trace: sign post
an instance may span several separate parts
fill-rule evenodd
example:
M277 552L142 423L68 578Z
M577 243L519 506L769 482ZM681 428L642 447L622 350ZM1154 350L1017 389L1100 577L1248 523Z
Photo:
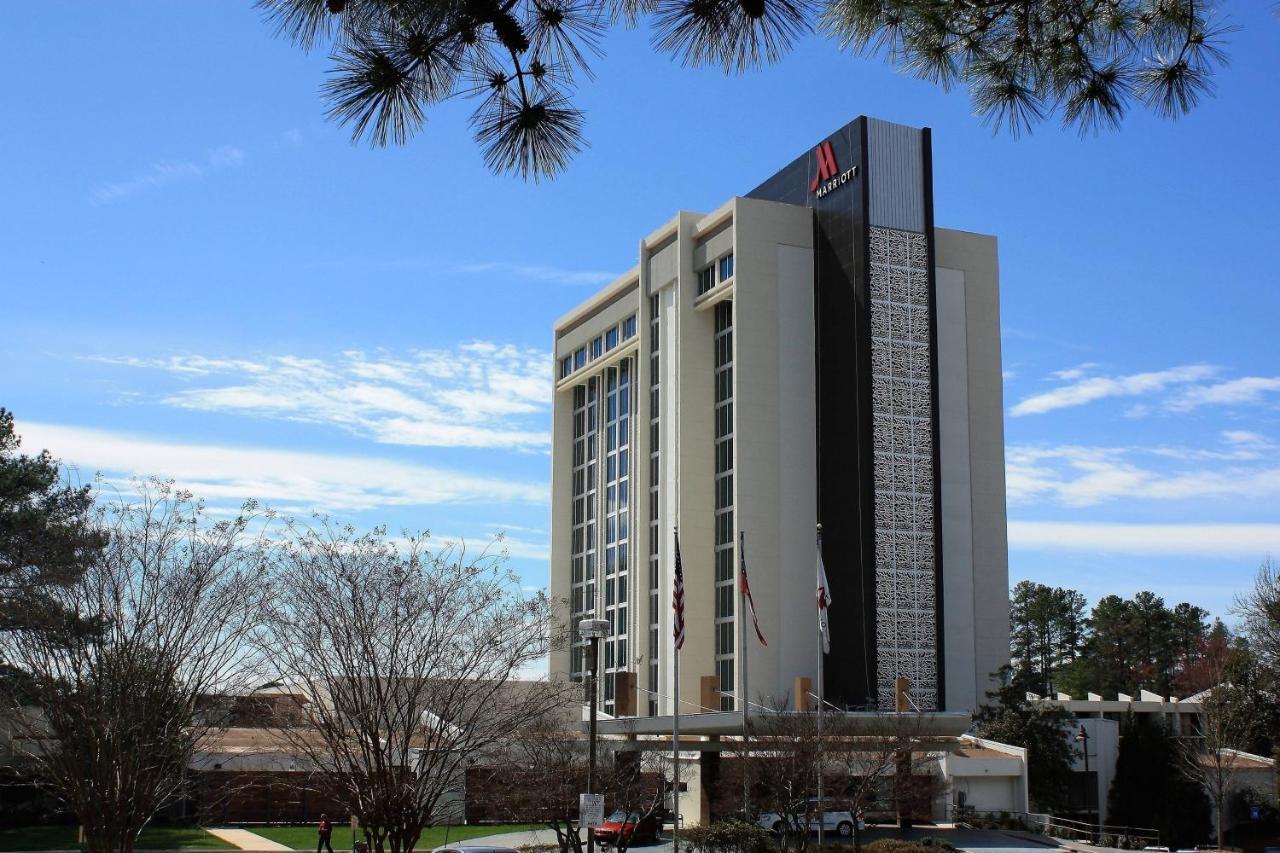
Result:
M579 826L583 828L592 829L602 826L604 822L604 794L597 794L585 793L580 795L580 803Z

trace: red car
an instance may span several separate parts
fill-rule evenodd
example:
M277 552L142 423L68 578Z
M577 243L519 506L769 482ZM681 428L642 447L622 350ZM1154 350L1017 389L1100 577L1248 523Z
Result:
M621 837L629 844L649 842L655 842L658 838L660 823L656 816L651 815L642 818L638 813L627 813L619 811L609 816L601 826L592 830L594 838L598 842L607 844L614 843Z

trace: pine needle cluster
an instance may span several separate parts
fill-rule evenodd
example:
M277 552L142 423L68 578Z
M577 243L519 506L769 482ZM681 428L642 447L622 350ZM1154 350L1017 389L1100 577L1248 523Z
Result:
M404 143L424 125L429 108L451 97L473 98L472 130L489 168L536 181L557 176L585 145L583 112L572 102L578 82L592 77L591 62L602 58L601 40L609 26L651 23L653 46L686 64L742 73L779 60L805 35L817 31L857 54L883 57L908 73L943 86L967 86L976 112L996 128L1018 134L1053 116L1084 133L1116 127L1135 103L1169 119L1185 114L1213 90L1213 74L1228 60L1221 44L1228 29L1204 0L258 0L276 31L304 49L327 48L334 64L323 90L332 118L375 146Z

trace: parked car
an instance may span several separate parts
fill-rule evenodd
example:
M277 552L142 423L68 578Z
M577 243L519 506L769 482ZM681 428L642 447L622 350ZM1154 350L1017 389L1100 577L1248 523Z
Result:
M610 815L602 825L592 830L596 842L608 844L616 843L621 836L630 844L637 843L653 842L657 840L661 825L659 818L655 815L642 816L637 813L619 811Z
M822 827L825 832L834 832L841 836L848 837L853 835L855 819L852 813L846 808L835 803L824 802L822 818ZM787 816L774 812L761 814L759 824L766 829L779 834L789 830ZM817 807L817 800L811 800L808 807L810 816L808 831L815 834L818 830ZM865 822L860 817L856 819L859 831L866 829ZM791 826L792 830L799 828Z

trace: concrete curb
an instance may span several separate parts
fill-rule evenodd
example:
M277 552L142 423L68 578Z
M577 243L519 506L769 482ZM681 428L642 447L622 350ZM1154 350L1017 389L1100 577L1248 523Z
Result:
M1003 835L1023 841L1042 846L1052 848L1061 848L1064 846L1059 841L1037 833L1029 832L1018 830L997 830Z

